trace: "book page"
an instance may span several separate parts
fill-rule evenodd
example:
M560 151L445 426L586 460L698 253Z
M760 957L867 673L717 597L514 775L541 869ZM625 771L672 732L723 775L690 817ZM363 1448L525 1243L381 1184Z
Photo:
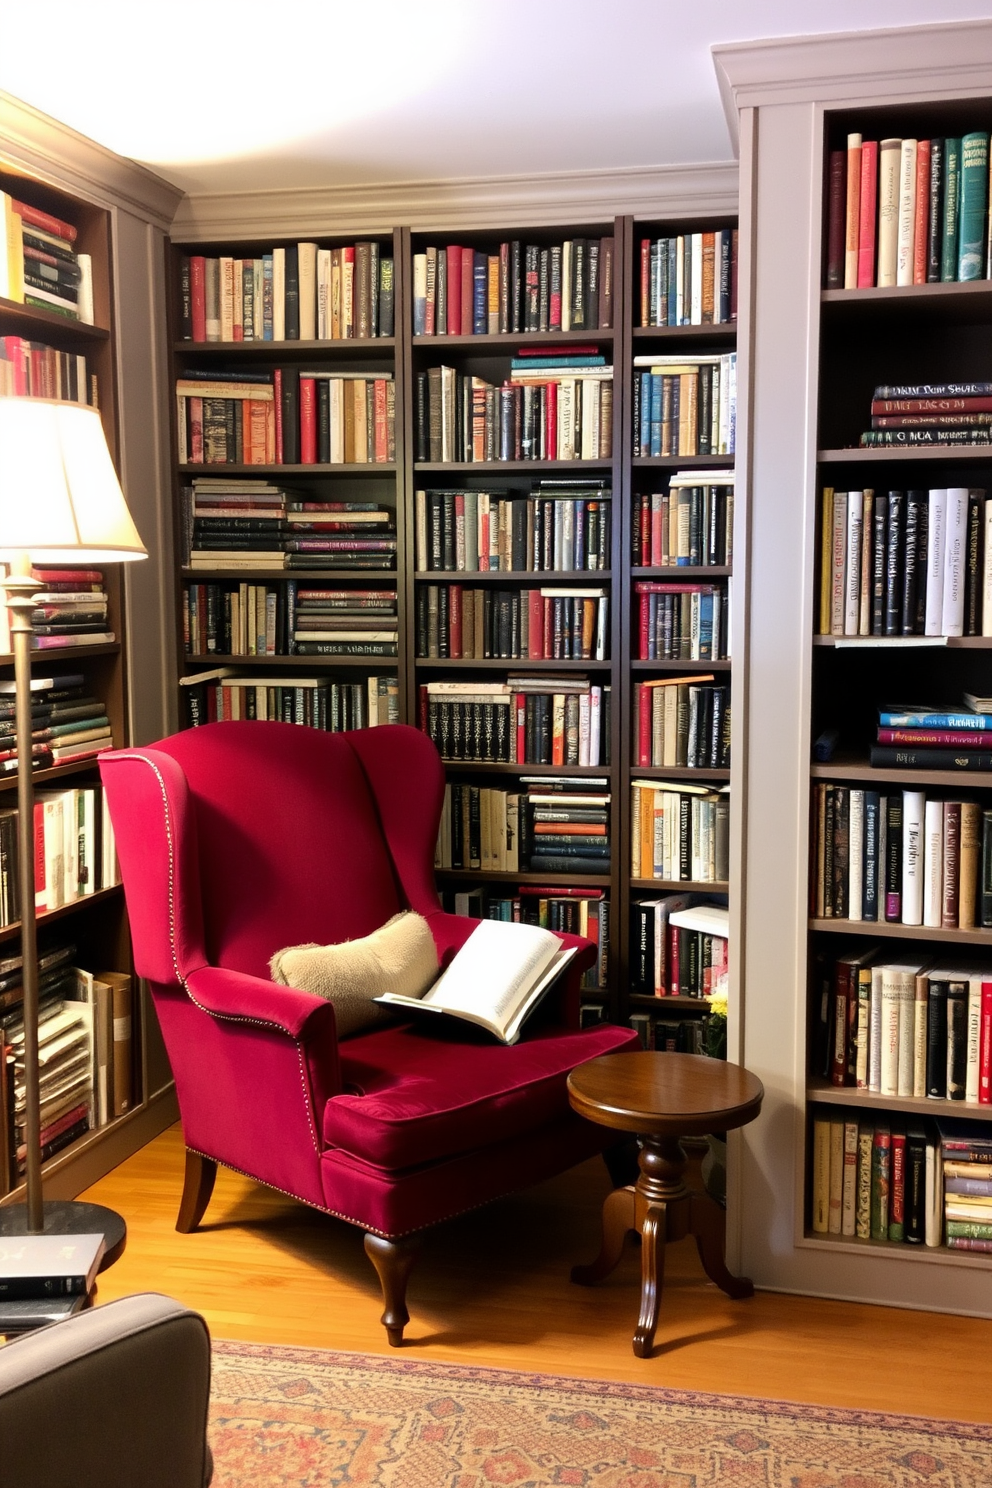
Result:
M451 1012L481 1013L503 1027L562 948L557 935L538 927L486 920L478 926L460 950L447 970L424 996L423 1002Z

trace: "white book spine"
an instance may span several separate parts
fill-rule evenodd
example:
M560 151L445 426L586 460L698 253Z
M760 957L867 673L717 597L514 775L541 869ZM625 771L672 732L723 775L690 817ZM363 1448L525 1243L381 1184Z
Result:
M905 971L900 974L898 1067L897 1078L897 1092L899 1096L909 1097L913 1094L915 1042L915 973Z
M703 233L693 233L692 238L691 290L690 307L690 323L695 326L702 323Z
M947 493L947 510L945 536L944 577L942 603L942 635L959 636L963 634L968 498L967 488L948 488Z
M977 1103L979 1099L980 1044L981 1024L981 1008L983 975L973 973L969 978L969 993L967 1011L967 1039L965 1101L971 1103Z
M273 341L282 341L286 340L285 331L285 248L273 248L273 289L272 293Z
M590 719L590 699L589 694L582 694L579 699L579 766L589 766Z
M877 281L878 287L895 286L897 281L899 194L901 154L901 140L889 139L881 142L879 152L878 209L878 258Z
M926 591L925 634L929 636L942 634L944 563L947 489L931 489L928 494L927 560Z
M415 562L418 573L428 571L429 563L427 533L427 492L421 489L415 492L415 547L416 553Z
M942 877L943 863L943 802L939 800L927 800L925 808L924 833L924 863L923 924L928 927L939 928L941 923L943 881Z
M882 1095L894 1095L898 1094L899 1070L899 1023L901 1004L899 972L894 968L888 967L884 971L882 986L880 1087Z
M897 285L913 285L916 200L917 141L913 139L903 139L901 144L900 161L897 257Z
M906 925L918 925L922 924L923 902L923 862L922 845L924 821L924 796L922 792L903 791L903 862L902 885L902 923Z
M864 842L864 791L859 789L851 789L849 801L849 920L859 920L863 919L863 864Z
M881 1092L882 1011L882 997L884 977L884 968L880 966L872 968L868 1070L868 1087L870 1091Z
M860 606L863 491L850 491L847 496L847 516L846 549L844 573L844 635L858 635Z
M81 323L91 325L95 324L92 269L92 260L90 254L78 253L76 259L80 273L77 304L78 316Z
M598 765L600 761L601 735L602 687L594 686L590 689L589 748L589 762L593 765Z
M939 1144L928 1141L926 1151L925 1188L925 1242L928 1247L935 1248L941 1246L943 1239L944 1200L943 1189L943 1167L941 1150Z
M842 1219L841 1234L854 1237L856 1225L858 1130L858 1121L849 1121L844 1123L843 1158Z
M984 506L984 540L982 578L982 636L992 635L992 499L986 499Z

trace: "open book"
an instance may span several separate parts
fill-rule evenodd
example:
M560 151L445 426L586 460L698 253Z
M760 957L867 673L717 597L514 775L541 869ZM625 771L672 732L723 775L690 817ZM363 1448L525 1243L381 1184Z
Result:
M415 1013L420 1011L457 1017L483 1027L507 1045L516 1042L525 1019L576 952L574 947L566 948L555 934L537 926L486 920L477 926L440 978L419 998L387 993L373 1001Z

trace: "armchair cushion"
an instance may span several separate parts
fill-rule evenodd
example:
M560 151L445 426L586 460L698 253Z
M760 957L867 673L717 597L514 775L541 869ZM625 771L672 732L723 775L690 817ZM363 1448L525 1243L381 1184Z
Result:
M387 992L418 998L433 984L438 974L438 957L430 927L422 916L408 911L397 914L368 936L331 945L308 944L287 948L274 954L269 965L275 982L318 995L334 1004L338 1037L345 1037L373 1027L396 1021L396 1014L371 1000Z
M339 1047L343 1094L332 1097L324 1107L323 1134L326 1144L383 1170L402 1170L500 1143L569 1117L566 1076L578 1064L613 1050L634 1035L609 1025L580 1031L545 1026L515 1045L493 1044L460 1028L421 1030L408 1025L362 1034Z

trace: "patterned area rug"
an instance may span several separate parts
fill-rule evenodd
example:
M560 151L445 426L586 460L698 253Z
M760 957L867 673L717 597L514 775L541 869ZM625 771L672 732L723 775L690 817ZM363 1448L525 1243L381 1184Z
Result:
M992 1429L983 1426L488 1369L284 1347L215 1342L211 1441L215 1457L215 1488L506 1488L750 1488L988 1488L992 1481Z

